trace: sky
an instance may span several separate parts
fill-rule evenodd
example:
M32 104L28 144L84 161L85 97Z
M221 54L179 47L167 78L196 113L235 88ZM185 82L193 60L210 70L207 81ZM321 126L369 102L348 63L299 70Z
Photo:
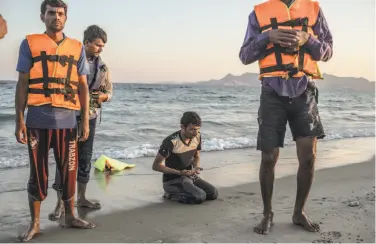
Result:
M179 82L183 81L191 82L223 78L226 74L240 75L246 72L258 72L258 64L243 65L239 58L239 51L244 39L249 15L259 0L92 0L66 0L68 7L68 18L64 31L66 35L81 40L86 27L92 24L97 24L107 32L108 41L102 55L112 72L113 82ZM320 64L320 70L325 73L341 76L363 77L375 81L375 0L318 0L327 20L334 38L334 56L329 62ZM0 41L0 80L17 80L16 68L20 43L27 34L45 32L45 26L40 19L40 5L43 0L0 0L0 12L8 23L8 35Z

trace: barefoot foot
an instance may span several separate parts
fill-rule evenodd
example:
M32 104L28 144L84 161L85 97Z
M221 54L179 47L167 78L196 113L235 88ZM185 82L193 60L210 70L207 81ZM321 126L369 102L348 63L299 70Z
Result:
M67 218L64 225L61 227L68 228L76 228L87 229L91 229L95 228L95 226L94 224L81 219L76 217L71 217L73 218Z
M31 224L27 230L17 238L17 242L26 242L30 240L36 235L41 233L40 230L40 225L38 224Z
M64 213L65 211L63 202L62 202L56 206L54 211L48 215L48 219L53 222L54 222L60 219L60 218Z
M301 226L305 229L311 232L318 232L320 231L320 227L319 224L313 222L306 216L304 212L300 213L295 213L293 216L292 220L295 225L297 225Z
M77 207L84 207L92 209L99 209L101 208L101 204L99 202L91 201L90 201L86 199L81 199L77 201Z
M274 213L272 212L268 214L265 214L263 218L264 219L262 219L260 224L259 224L255 227L254 228L254 232L264 235L268 235L271 227L274 223L273 222Z

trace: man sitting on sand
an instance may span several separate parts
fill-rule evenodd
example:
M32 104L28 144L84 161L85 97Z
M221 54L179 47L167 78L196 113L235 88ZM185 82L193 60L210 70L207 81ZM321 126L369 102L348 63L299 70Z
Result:
M317 65L318 61L328 61L332 56L332 36L318 2L311 0L269 0L255 6L249 17L249 23L244 42L240 52L240 60L246 65L258 61L262 86L258 119L259 127L257 142L257 149L262 151L262 157L259 177L264 208L262 222L253 229L260 234L268 234L273 222L272 198L274 179L274 169L279 156L279 148L283 147L287 120L289 123L293 138L296 143L299 166L297 178L297 195L292 220L294 224L303 226L307 231L316 232L320 230L319 225L311 221L304 212L304 207L313 181L317 139L323 139L325 135L318 111L317 90L312 79L323 79Z
M199 204L207 200L215 200L218 196L218 192L216 188L199 177L200 171L201 170L200 163L201 137L199 130L201 126L201 119L197 113L193 112L185 112L181 119L181 130L176 132L165 138L153 163L152 169L163 173L163 187L165 191L165 197L169 199L173 199L183 203L195 204Z

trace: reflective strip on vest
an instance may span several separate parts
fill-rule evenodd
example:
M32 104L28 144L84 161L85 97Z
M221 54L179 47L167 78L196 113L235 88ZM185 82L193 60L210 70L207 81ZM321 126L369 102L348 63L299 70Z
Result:
M45 34L33 34L26 37L32 54L33 66L30 71L29 84L28 100L27 102L28 106L39 106L48 104L54 107L66 108L73 110L80 110L81 108L78 96L78 71L77 64L81 54L82 44L78 41L66 37L59 45L57 44Z
M269 0L265 2L255 6L254 10L262 32L268 31L272 29L292 29L304 31L315 37L312 27L316 23L319 11L319 6L317 2L312 0L296 0L288 7L285 3L280 0ZM307 75L315 79L323 79L317 65L317 62L313 60L308 49L303 46L292 48L286 48L276 44L269 43L267 46L265 57L259 60L260 75L259 78L266 77L273 77L278 76L286 78L295 77L300 77Z

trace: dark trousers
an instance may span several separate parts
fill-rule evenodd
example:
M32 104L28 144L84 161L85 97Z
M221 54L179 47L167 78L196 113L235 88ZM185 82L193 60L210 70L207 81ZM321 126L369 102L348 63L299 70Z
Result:
M76 186L77 160L77 129L41 129L27 128L28 144L28 148L30 160L30 177L28 183L27 191L35 200L42 201L47 197L48 181L48 167L49 169L48 160L49 150L53 148L56 164L56 174L60 182L59 187L54 189L61 191L62 196L62 200L69 200L74 197Z
M77 181L81 183L88 183L88 182L90 178L91 162L93 151L94 140L95 136L96 122L96 118L89 120L89 128L90 130L89 135L87 140L82 142L78 141L78 164L77 177ZM60 176L58 170L56 170L55 182L52 187L56 190L60 189Z
M93 149L95 134L96 124L97 118L96 118L89 120L89 126L90 130L89 135L87 140L82 142L78 141L78 168L77 181L81 183L88 183L89 179L90 179L91 161L93 153Z
M164 183L163 184L163 188L167 194L171 195L171 198L177 198L178 201L186 203L201 203L207 200L215 200L218 196L218 192L217 188L212 185L204 180L197 176L188 177L186 176L182 176L178 178Z

